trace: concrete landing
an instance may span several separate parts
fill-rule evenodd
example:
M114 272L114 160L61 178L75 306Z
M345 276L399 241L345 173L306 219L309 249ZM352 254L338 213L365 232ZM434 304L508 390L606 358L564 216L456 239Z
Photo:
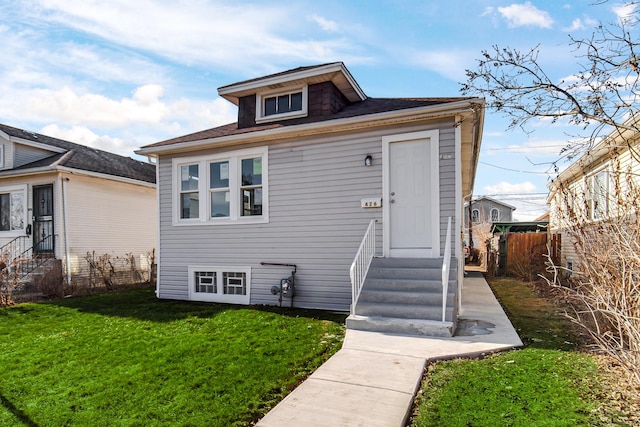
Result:
M478 273L471 273L464 279L462 295L461 327L457 336L445 338L405 336L354 330L347 330L345 340L341 349L256 424L263 427L300 426L336 426L399 427L404 426L411 410L414 397L420 385L426 364L430 361L478 355L522 346L522 342L483 277Z

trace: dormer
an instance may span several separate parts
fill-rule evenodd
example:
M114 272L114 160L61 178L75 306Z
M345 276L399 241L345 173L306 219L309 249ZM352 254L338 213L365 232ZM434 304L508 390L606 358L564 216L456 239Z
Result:
M33 132L11 127L5 125L1 125L0 132L0 170L8 170L18 168L28 164L67 152L64 148L51 145L45 141L39 140L42 138L48 138Z
M366 96L341 61L317 66L302 67L280 73L241 82L218 88L218 94L238 106L238 129L247 128L259 125L293 120L297 123L321 120L339 111L346 105L365 100Z

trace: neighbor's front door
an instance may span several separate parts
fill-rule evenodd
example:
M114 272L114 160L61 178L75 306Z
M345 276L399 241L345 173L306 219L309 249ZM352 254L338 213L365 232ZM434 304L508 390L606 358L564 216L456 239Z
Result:
M437 131L430 131L398 136L388 142L388 154L387 211L387 221L389 228L387 239L389 257L439 257L439 236L438 225L439 211L438 164Z
M33 242L34 252L40 254L54 252L54 241L53 214L54 210L53 197L53 185L33 186Z

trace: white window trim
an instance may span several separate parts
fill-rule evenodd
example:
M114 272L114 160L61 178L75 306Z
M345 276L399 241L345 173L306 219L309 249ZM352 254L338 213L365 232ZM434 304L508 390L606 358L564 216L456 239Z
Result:
M16 230L8 230L4 231L0 230L0 236L5 237L16 237L20 236L25 235L25 230L27 226L28 220L28 208L29 204L28 199L28 187L25 183L21 185L16 185L0 187L0 194L8 193L23 192L23 228Z
M268 92L256 94L256 122L258 124L294 118L305 117L308 115L308 86L297 87L290 89ZM294 111L283 113L274 114L266 116L264 113L264 99L271 97L295 93L297 92L302 92L302 109L299 111Z
M0 169L4 168L5 164L4 159L4 145L0 145Z
M492 208L490 211L490 218L492 223L500 221L500 213L499 209L495 208ZM494 210L496 213L496 218L494 221L494 214L493 216Z
M472 209L471 219L473 224L478 224L480 221L480 213L479 209L475 208L477 209Z
M612 188L611 177L611 170L606 166L591 172L586 178L584 182L584 193L588 210L587 215L588 221L595 222L601 221L612 217L613 215L611 203L611 192ZM605 173L605 186L603 195L605 203L604 210L601 216L596 216L595 201L594 197L596 194L596 176L602 173Z
M198 301L224 303L250 305L251 277L251 267L198 265L188 266L188 272L189 300ZM246 295L226 295L222 293L223 287L223 273L246 273ZM216 272L217 293L201 293L195 292L195 272Z
M252 224L269 222L268 175L268 146L260 147L195 157L176 158L172 159L172 184L173 226L215 225ZM240 209L240 161L245 158L262 157L262 216L242 216ZM229 173L236 181L234 186L230 181L230 216L221 218L211 218L210 213L211 193L209 187L209 163L229 160ZM180 218L180 167L197 163L199 167L199 174L198 191L200 196L199 207L199 217L184 219Z

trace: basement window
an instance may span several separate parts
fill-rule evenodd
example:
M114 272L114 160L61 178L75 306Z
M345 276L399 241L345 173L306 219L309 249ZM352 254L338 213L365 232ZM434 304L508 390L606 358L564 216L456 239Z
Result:
M257 94L256 99L256 122L261 123L285 119L303 117L307 116L308 91L306 86L292 90L262 94Z
M201 266L188 266L189 282L189 299L196 301L216 302L238 304L249 304L250 296L251 267Z

